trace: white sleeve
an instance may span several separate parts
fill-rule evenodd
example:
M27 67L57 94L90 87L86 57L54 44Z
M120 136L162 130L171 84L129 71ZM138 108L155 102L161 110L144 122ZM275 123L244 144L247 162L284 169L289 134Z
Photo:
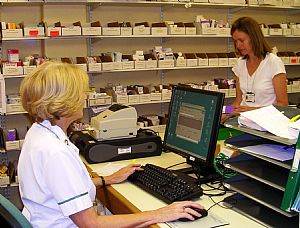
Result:
M278 56L275 56L271 59L270 64L270 71L272 75L272 80L276 74L277 75L281 73L286 73L285 67L282 61Z
M51 154L51 156L47 157L47 161L44 169L44 173L45 181L47 185L49 190L53 196L65 216L68 216L88 208L89 208L93 205L89 196L87 183L84 179L85 175L83 173L82 166L79 164L80 160L77 160L73 157L62 151L58 151L58 153Z

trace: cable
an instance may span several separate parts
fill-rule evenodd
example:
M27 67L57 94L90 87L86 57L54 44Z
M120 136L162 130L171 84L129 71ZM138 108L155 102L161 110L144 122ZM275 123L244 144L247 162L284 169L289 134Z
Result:
M182 163L178 163L165 168L165 169L169 169L182 164L186 164L188 162L180 162Z
M229 169L224 166L224 161L225 161L230 158L226 155L222 153L219 153L217 157L216 156L213 163L214 169L215 167L216 172L226 179L229 178L230 178L236 175L236 172L233 171Z

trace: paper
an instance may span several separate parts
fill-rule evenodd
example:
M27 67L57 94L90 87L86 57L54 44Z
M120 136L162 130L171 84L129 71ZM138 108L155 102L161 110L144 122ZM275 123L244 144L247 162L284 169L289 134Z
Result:
M238 120L239 125L253 129L260 131L268 131L257 124L253 121L242 116L240 116L239 115Z
M289 139L296 139L298 138L299 130L297 131L291 131L289 125L290 123L288 118L282 113L272 105L265 107L241 113L240 116L248 119L254 122L261 127L265 129L269 132L277 136Z
M258 145L242 147L239 149L248 151L251 153L260 155L277 160L281 161L285 161L293 159L295 151L295 149L296 148L283 145L273 144L262 144Z
M122 164L118 164L108 163L108 164L101 168L93 170L93 172L97 173L98 175L107 176L108 176L116 172L120 169L126 166L127 165Z
M220 227L222 226L229 225L229 222L225 221L225 220L209 211L209 212L208 216L199 219L194 221L183 222L177 221L169 222L165 223L170 227L175 228L179 227L182 228L200 228L198 227L205 228Z

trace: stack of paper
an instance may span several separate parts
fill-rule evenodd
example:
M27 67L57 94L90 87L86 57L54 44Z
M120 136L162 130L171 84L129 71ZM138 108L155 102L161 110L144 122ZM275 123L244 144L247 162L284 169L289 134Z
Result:
M253 128L257 130L262 129L266 130L271 133L277 136L290 139L297 139L298 137L300 126L300 122L299 125L299 129L291 128L290 125L289 118L287 117L281 112L272 105L261 108L250 111L244 112L243 111L240 115L239 122L248 127Z

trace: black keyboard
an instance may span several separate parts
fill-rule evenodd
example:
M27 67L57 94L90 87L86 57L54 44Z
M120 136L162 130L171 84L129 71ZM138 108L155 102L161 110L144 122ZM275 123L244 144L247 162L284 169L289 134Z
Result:
M178 172L172 170L168 170L152 164L145 164L147 165L140 167L144 169L143 171L137 171L128 178L129 181L154 196L169 204L175 201L191 200L191 199L200 197L203 193L202 189L192 181L192 179L185 175Z

